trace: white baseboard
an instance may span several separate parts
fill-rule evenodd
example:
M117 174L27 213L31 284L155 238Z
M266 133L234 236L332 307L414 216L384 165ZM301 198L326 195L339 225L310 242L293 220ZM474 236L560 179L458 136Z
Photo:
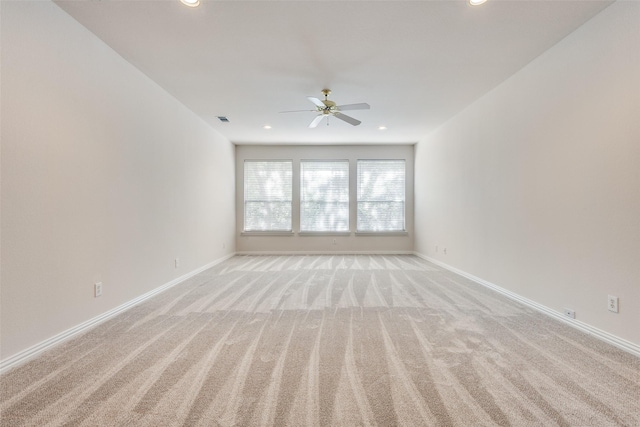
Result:
M29 360L58 344L63 342L101 323L166 290L234 256L236 253L231 253L177 278L167 283L106 312L41 342L20 352L1 361L0 362L0 374Z
M328 252L306 251L247 251L229 254L175 279L159 287L91 319L28 348L0 362L0 374L29 360L52 347L92 328L146 300L236 255L381 255L401 255L412 254L484 286L560 321L630 353L640 357L640 346L578 320L568 318L560 313L534 301L528 299L508 290L437 260L413 251L334 251Z
M413 255L414 251L238 251L235 255L263 255L282 256L305 255Z
M415 255L419 257L443 268L473 281L481 285L491 289L503 295L573 327L634 355L640 357L640 345L636 344L594 327L588 324L575 319L568 318L563 314L543 305L519 295L485 280L420 253L414 252Z

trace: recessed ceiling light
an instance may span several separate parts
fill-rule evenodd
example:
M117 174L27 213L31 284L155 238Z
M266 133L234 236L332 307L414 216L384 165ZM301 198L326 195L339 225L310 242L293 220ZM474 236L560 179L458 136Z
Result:
M469 0L470 5L475 6L480 5L486 2L488 0Z
M379 126L378 129L381 130L387 130L387 127L385 126Z
M195 7L199 6L200 2L200 0L179 0L185 5L191 7Z
M272 128L270 125L267 125L263 126L263 129L268 130Z

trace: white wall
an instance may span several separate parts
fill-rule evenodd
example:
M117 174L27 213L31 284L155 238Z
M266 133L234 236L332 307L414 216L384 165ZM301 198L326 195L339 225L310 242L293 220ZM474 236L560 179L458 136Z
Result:
M640 2L616 2L509 79L466 109L417 145L415 165L416 251L558 311L565 307L574 309L578 320L636 344L640 344ZM607 311L607 294L620 297L620 314Z
M236 247L239 252L289 252L293 251L318 253L329 252L413 252L413 145L400 145L394 146L372 145L337 146L329 145L308 146L288 145L272 146L258 145L238 145L236 149L236 210L238 214L236 222ZM299 235L299 160L324 160L322 159L350 160L350 226L351 232L348 236L327 234L311 235ZM404 159L406 163L406 233L402 235L397 234L383 235L355 235L356 217L356 163L357 159ZM243 234L244 214L243 201L244 189L243 184L244 160L269 159L293 160L293 199L292 220L294 233L288 236Z
M234 149L230 143L51 2L2 2L1 147L1 227L1 356L2 360L234 251ZM105 292L101 298L93 298L93 283L102 280ZM180 257L180 268L174 268L175 257Z

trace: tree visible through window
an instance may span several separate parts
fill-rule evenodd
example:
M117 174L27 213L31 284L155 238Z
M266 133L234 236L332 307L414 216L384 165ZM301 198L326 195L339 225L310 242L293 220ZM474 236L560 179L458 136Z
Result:
M405 231L405 160L358 160L357 165L357 231L371 232L386 231Z
M300 161L300 231L349 231L349 161Z
M292 161L252 161L246 160L244 164L244 231L292 231Z

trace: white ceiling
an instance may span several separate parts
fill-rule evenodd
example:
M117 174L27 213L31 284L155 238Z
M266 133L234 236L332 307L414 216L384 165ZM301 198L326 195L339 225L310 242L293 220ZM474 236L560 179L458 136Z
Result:
M490 0L482 6L471 7L466 1L353 1L236 1L203 0L198 8L188 8L177 0L133 1L57 0L57 4L116 51L234 143L413 143L423 138L445 121L513 74L607 6L611 1ZM315 116L312 112L280 114L280 111L314 108L305 96L322 97L320 90L326 87L334 91L329 98L340 104L368 102L372 109L347 113L363 122L357 128L334 118L314 129L306 127ZM220 115L228 116L230 123L221 123L216 119ZM383 124L388 130L377 130Z

